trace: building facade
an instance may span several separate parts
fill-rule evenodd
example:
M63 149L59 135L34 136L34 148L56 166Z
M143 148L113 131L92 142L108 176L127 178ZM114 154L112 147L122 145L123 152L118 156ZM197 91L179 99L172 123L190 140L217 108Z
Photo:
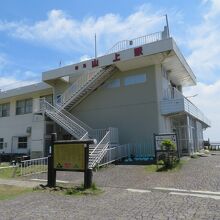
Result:
M0 94L0 154L24 154L31 155L35 157L33 149L37 149L42 152L41 155L45 154L43 152L45 141L45 132L47 123L42 116L34 113L40 111L40 98L47 98L52 97L52 88L43 82L36 84L2 92Z
M104 55L100 57L49 71L42 74L44 88L34 91L32 96L25 94L14 96L12 91L7 91L12 95L4 98L0 96L0 100L3 104L1 109L7 109L7 103L11 103L10 117L0 117L0 131L4 143L8 143L11 147L3 147L4 151L20 151L22 144L26 139L19 138L29 135L24 135L30 126L31 132L25 153L29 152L34 157L47 154L49 143L49 133L56 132L59 139L77 139L96 138L98 142L95 148L97 161L101 158L106 147L126 144L143 145L145 155L154 153L153 134L168 133L177 133L179 149L182 155L190 155L203 147L203 130L210 126L210 122L194 104L182 94L182 88L186 86L192 86L196 84L196 78L177 46L174 40L168 36L166 26L164 31L128 41L119 42ZM5 138L7 133L6 128L19 123L19 117L29 117L24 125L14 126L13 136ZM42 98L37 107L29 114L30 108L28 97L35 98ZM18 117L17 113L23 112L23 104L27 110L27 114ZM27 97L25 104L19 102L20 96ZM13 137L17 137L17 142L12 141ZM1 114L7 114L3 110Z

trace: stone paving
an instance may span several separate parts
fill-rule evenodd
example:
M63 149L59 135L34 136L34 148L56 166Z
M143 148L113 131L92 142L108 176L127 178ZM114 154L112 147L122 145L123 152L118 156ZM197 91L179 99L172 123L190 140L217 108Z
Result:
M95 183L99 186L104 187L128 188L149 189L153 187L169 187L187 189L201 190L220 191L220 153L218 154L207 157L203 157L195 159L190 159L182 168L179 172L165 172L147 173L144 169L145 166L139 165L112 165L108 168L104 168L93 174L93 178ZM79 184L83 182L83 173L74 172L57 172L57 179L62 180L67 180ZM37 174L39 175L34 175L30 178L37 178L46 179L48 175L44 174Z
M42 193L38 192L30 193L20 196L12 200L0 201L0 220L18 219L74 219L78 220L85 219L141 219L159 220L188 219L196 220L200 219L215 220L220 220L220 200L220 196L217 196L219 199L203 198L188 196L172 195L167 191L152 190L155 187L169 187L193 190L206 190L220 192L220 155L213 156L189 160L183 167L181 171L170 173L147 173L142 166L128 165L112 166L106 169L102 169L94 174L94 179L97 185L102 187L105 192L97 196L64 196L51 193ZM80 183L83 179L82 174L64 173L58 173L58 179L63 180L67 180ZM126 188L147 189L151 191L144 193L127 191ZM40 178L45 177L42 175L35 175L30 178Z

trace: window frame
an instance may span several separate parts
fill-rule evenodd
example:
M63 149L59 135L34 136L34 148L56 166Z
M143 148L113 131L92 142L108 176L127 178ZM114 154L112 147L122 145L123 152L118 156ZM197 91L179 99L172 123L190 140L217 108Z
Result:
M26 136L20 136L19 138L18 136L17 148L20 149L27 149L28 147L28 137ZM27 140L21 140L19 141L20 138L24 138Z
M4 103L0 104L0 117L9 117L10 115L10 102L6 103Z
M61 98L62 94L57 94L56 97L56 104L60 105L62 102Z
M0 150L3 150L4 148L4 138L0 138Z
M16 103L16 115L20 115L29 114L33 112L33 98L27 98L29 99L17 100Z
M108 80L105 86L107 89L111 89L118 88L121 86L121 81L118 77L117 79L113 79L109 81Z
M124 78L123 82L124 86L128 86L140 84L146 83L147 79L147 73L140 73L133 75L129 75L125 77Z

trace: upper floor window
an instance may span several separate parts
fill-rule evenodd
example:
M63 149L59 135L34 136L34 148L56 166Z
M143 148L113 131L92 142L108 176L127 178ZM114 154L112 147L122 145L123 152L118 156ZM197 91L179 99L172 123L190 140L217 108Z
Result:
M58 105L62 103L61 97L62 98L60 94L56 96L56 104L58 104Z
M27 137L18 137L18 148L27 148L28 144L28 142Z
M112 80L108 82L107 81L106 88L116 88L120 87L120 79L113 79L115 80Z
M0 117L6 117L10 115L10 103L4 103L6 104L1 104L0 107Z
M20 100L16 102L16 115L20 115L25 114L32 113L33 104L33 100L31 99L27 99L23 100Z
M143 83L146 82L147 76L146 78L146 74L137 74L139 75L134 75L125 77L124 80L124 85L126 86L130 85Z
M3 149L4 143L4 138L0 138L0 149Z

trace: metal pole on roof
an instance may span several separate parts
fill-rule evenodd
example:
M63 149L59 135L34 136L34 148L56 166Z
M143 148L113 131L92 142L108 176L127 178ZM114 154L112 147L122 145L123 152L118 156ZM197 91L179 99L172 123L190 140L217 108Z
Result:
M97 58L97 49L96 36L96 32L95 34L95 58Z
M166 23L168 36L170 36L169 29L168 17L166 13L165 15L166 19Z

